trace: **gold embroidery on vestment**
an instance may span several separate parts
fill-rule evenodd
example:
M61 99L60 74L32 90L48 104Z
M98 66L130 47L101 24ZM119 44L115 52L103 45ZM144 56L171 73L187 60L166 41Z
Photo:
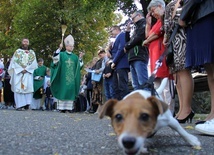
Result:
M65 72L66 76L65 74L66 78L65 76L66 80L66 86L70 86L71 84L74 80L74 69L73 71L74 62L70 59L72 58L68 58L68 60L64 62L66 63L65 67L66 69L65 70L66 74Z

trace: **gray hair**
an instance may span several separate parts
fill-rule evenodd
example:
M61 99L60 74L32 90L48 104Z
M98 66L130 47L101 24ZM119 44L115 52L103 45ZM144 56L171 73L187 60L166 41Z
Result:
M151 7L156 7L160 5L161 7L165 9L165 2L162 0L152 0L149 4L147 8L148 12L150 11Z
M142 16L143 16L143 14L142 10L138 10L136 11L132 14L136 13L134 14L138 14Z

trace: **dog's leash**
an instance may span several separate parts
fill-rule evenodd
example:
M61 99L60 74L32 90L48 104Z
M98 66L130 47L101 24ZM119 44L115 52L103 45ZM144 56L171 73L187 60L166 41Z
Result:
M147 81L148 82L145 82L142 86L141 84L140 89L150 90L151 91L151 95L154 96L156 95L159 96L154 87L154 83L156 76L156 74L158 70L162 65L163 60L168 53L167 49L166 47L165 51L164 51L156 62L155 64L156 64L154 71L151 74L151 75ZM170 37L169 42L168 40L168 45L170 45L170 44L174 38L176 34L179 27L180 27L179 24L176 24L171 36Z

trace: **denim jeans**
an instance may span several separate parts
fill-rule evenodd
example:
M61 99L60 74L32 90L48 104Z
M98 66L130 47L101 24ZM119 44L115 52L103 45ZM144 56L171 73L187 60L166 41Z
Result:
M130 69L132 77L132 85L134 89L135 90L139 89L139 86L145 83L146 81L147 83L148 77L148 68L147 70L148 63L146 63L142 61L134 61L130 62Z
M128 75L129 69L125 68L120 69L114 70L113 77L113 98L119 100L120 100L129 93L128 80Z
M53 98L50 98L46 97L45 100L45 104L46 110L53 110L54 109L53 106L54 106L53 103L54 105Z
M113 77L112 76L109 78L105 78L104 81L104 87L106 100L108 100L112 98L113 98Z

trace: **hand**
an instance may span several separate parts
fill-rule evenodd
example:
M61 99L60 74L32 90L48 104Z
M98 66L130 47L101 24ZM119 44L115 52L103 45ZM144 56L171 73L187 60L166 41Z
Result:
M99 74L101 72L99 70L95 70L95 73Z
M168 40L165 36L163 40L163 45L166 46L168 45Z
M108 79L111 75L111 73L107 73L106 76Z
M150 11L146 16L146 23L147 25L151 25L152 20L151 13Z
M20 73L24 74L28 71L24 70Z
M61 49L63 48L63 44L61 43L59 46L60 50Z
M124 47L124 53L128 52L127 51Z
M187 26L185 21L179 19L178 21L180 26L184 27Z
M113 69L115 69L115 64L113 62L111 65L112 70Z
M145 41L144 39L142 46L148 46L149 43L147 39Z

